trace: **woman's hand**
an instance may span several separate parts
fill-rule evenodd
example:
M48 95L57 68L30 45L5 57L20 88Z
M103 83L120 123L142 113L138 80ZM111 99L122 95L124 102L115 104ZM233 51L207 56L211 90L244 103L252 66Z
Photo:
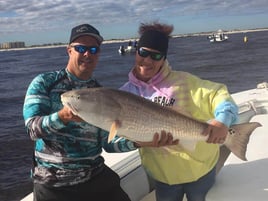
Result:
M139 141L135 142L135 144L138 148L141 147L157 147L173 145L177 145L179 141L180 140L173 140L173 138L172 134L168 133L164 132L166 131L161 131L161 134L155 133L154 136L153 141L149 142L141 142Z
M222 123L218 121L214 120L212 120L209 124L209 126L204 130L203 134L205 135L209 135L208 139L207 140L208 143L217 143L221 144L224 143L225 140L228 133L229 128Z

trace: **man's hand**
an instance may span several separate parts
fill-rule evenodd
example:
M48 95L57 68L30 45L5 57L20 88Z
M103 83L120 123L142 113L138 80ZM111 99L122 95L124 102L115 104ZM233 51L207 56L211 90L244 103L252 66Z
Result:
M172 134L168 133L164 132L166 131L161 131L161 134L155 133L154 136L153 141L149 142L136 142L134 143L138 146L136 147L158 147L162 146L177 145L179 141L180 140L173 140L173 138Z
M73 114L72 110L67 106L64 106L58 113L59 117L62 121L65 125L66 124L71 121L80 122L84 121L79 117L78 116Z
M225 140L228 133L229 128L222 123L215 120L213 120L209 123L210 125L203 131L203 135L209 135L208 139L207 140L208 143L217 143L221 144L224 143Z

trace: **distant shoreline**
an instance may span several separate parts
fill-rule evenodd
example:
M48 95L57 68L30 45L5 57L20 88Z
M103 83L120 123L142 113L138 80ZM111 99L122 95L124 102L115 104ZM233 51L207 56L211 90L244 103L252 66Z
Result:
M222 30L224 33L229 34L244 33L255 32L264 31L268 31L268 28L259 28L257 29L236 30L232 30L226 31L228 30ZM172 35L173 38L182 37L202 36L207 36L212 34L218 31L210 31L208 32L191 33L185 34L180 34ZM108 43L115 43L128 42L130 40L138 40L138 38L130 38L128 39L114 39L108 40L103 42L103 44Z
M24 48L16 48L4 49L0 49L0 51L5 51L22 50L37 49L52 48L63 47L67 47L68 44L63 44L59 45L53 45L41 46L43 45L33 47L29 46ZM226 31L228 30L222 30L224 33L229 34L244 33L255 32L264 31L268 31L268 28L258 28L256 29L237 30L232 30ZM208 32L191 33L185 34L180 34L172 35L173 38L182 37L187 37L204 36L208 36L218 31L210 31ZM122 43L127 42L131 40L136 40L139 38L129 38L127 39L115 39L105 40L104 39L103 44L116 43Z

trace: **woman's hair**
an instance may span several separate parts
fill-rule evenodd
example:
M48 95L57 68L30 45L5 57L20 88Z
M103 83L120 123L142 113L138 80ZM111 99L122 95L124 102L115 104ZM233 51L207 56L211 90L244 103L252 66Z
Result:
M151 23L141 23L139 29L140 38L138 44L138 49L142 47L145 47L153 49L158 51L164 54L166 59L166 57L168 50L168 46L170 35L173 30L173 26L172 25L162 24L158 22L153 22Z
M155 21L151 23L141 23L138 31L139 34L142 35L146 32L149 31L153 30L161 32L167 36L168 37L170 37L170 35L172 32L174 28L173 25L171 25L160 23L156 21Z

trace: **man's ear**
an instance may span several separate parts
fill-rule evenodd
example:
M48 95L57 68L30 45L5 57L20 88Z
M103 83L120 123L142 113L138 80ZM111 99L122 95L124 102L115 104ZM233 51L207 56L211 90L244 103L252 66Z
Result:
M66 48L66 51L68 55L70 54L72 50L71 49L70 45L69 44Z

